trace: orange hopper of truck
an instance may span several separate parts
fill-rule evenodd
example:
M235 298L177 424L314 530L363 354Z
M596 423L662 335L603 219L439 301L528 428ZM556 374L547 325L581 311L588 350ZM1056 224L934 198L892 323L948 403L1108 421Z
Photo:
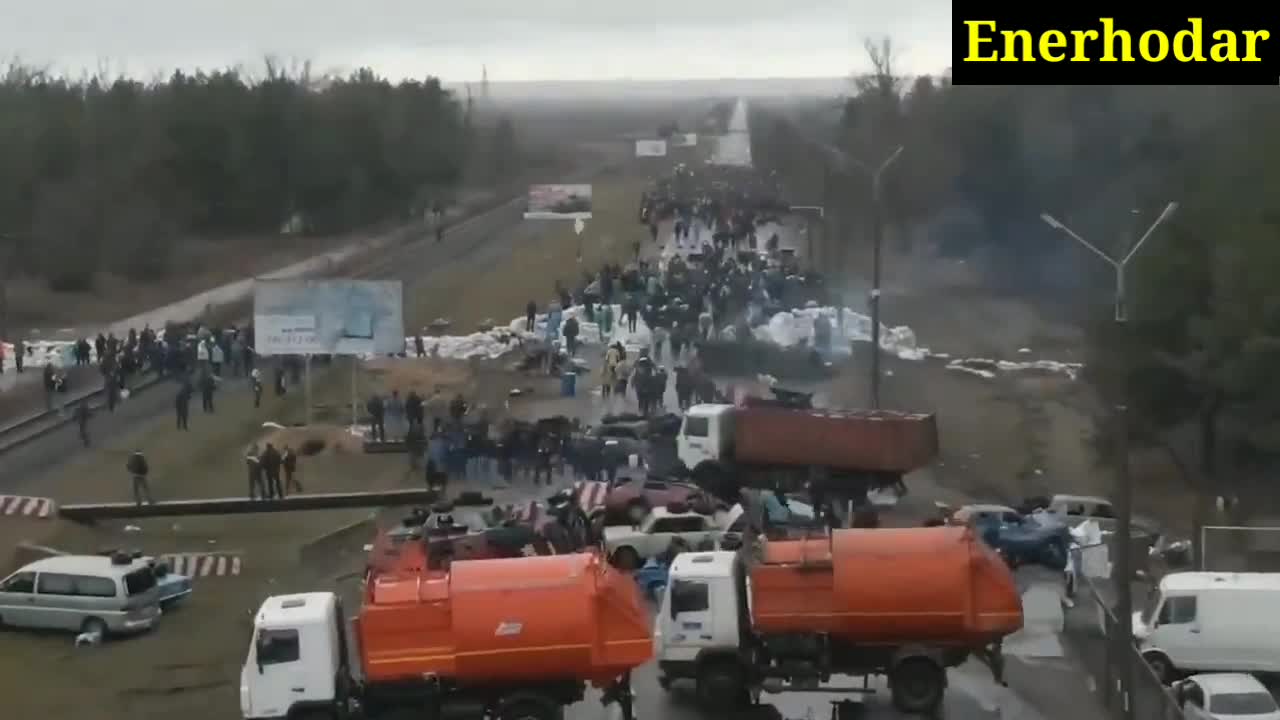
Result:
M652 659L651 620L633 580L590 553L552 556L453 562L447 572L372 575L356 624L365 681L374 684L438 677L463 687L574 679L602 686Z
M790 633L821 633L863 645L900 645L921 644L942 647L980 648L1020 629L1023 623L1020 593L1006 564L967 528L941 527L898 529L840 529L827 537L765 543L762 558L749 569L753 631L762 636Z

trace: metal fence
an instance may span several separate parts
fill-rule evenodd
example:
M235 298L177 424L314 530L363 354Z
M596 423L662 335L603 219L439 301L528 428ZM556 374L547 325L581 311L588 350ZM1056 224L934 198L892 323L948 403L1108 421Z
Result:
M1163 685L1140 655L1132 639L1119 637L1117 620L1108 598L1111 594L1102 583L1097 584L1085 575L1076 580L1074 591L1064 612L1064 637L1090 674L1096 692L1110 720L1186 720L1169 689ZM1121 679L1125 668L1133 681L1130 693L1123 692Z

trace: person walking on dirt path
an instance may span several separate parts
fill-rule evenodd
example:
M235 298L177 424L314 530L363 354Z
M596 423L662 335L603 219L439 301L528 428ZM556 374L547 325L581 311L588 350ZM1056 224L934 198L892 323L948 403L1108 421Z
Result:
M88 424L90 417L90 410L87 399L82 399L77 405L74 415L76 421L80 439L85 448L90 447L90 439L88 429Z
M537 307L535 301L529 300L526 305L525 310L525 330L530 333L534 332L536 319Z
M281 499L285 497L281 479L281 471L282 459L279 452L272 443L267 442L259 460L265 480L266 497L270 499Z
M17 338L13 344L13 361L16 373L21 374L24 372L24 367L26 351L25 343L21 338Z
M263 482L263 473L257 443L252 443L246 452L245 459L248 484L248 496L249 500L266 499L266 489Z
M136 505L140 506L144 504L154 504L148 479L149 467L146 458L141 450L135 450L129 458L126 464L126 468L131 477L132 491Z
M300 493L304 491L303 487L297 474L297 455L291 446L286 444L281 457L281 464L284 474L284 479L285 491L293 493Z
M386 442L385 417L385 407L382 398L376 393L371 395L366 404L366 408L371 417L371 440L376 443L381 443Z

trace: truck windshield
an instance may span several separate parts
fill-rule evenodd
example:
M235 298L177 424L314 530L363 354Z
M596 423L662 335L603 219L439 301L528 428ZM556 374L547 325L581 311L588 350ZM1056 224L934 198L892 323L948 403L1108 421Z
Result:
M256 650L257 660L260 665L270 665L297 661L300 656L299 635L297 630L289 629L263 629L258 632Z
M709 419L705 417L686 416L684 423L683 434L689 437L707 437L709 433Z

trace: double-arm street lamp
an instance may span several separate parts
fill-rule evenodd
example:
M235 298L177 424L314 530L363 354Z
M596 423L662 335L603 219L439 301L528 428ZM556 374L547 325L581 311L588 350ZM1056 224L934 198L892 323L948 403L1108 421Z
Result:
M1113 633L1119 637L1108 638L1115 648L1132 643L1133 604L1131 583L1133 575L1130 556L1132 515L1132 484L1129 470L1128 393L1128 359L1122 359L1118 382L1115 412L1117 438L1116 447L1116 500L1117 518L1114 548L1116 552L1114 578L1117 588L1117 626ZM1170 218L1178 208L1177 203L1170 202L1142 236L1118 259L1100 249L1047 213L1040 215L1041 219L1052 228L1065 234L1111 265L1115 272L1114 317L1116 323L1125 324L1128 317L1125 276L1128 264L1160 225ZM1123 703L1125 716L1130 718L1134 717L1131 667L1127 661L1116 664L1120 676L1118 680L1125 699Z

